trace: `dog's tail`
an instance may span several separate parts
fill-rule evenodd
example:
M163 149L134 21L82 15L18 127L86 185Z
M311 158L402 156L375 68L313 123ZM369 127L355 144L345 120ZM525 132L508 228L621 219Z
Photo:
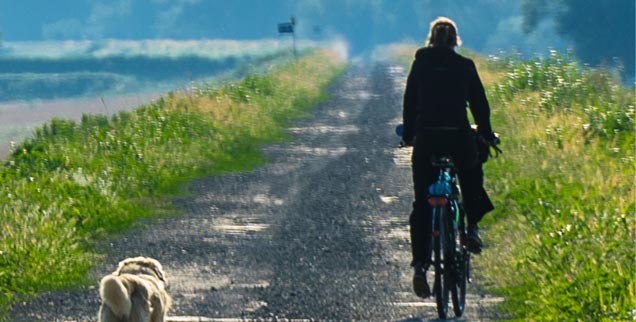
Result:
M116 316L121 317L129 317L132 308L132 304L128 288L124 285L124 281L117 276L111 275L107 275L102 280L100 284L100 294L103 303L107 305Z

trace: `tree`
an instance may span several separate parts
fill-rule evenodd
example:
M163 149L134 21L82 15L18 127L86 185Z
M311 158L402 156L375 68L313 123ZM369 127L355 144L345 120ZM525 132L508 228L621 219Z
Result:
M533 32L543 20L554 19L556 26L556 32L565 38L571 40L575 54L584 62L595 65L602 64L612 65L613 59L618 58L625 68L625 73L634 78L635 42L635 0L614 0L610 1L592 0L522 0L522 10L524 21L524 31L528 33Z

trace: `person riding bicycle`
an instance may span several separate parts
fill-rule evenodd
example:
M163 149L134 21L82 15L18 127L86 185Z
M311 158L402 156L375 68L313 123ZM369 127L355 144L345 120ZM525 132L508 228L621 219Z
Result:
M430 297L430 289L426 280L426 272L431 262L431 206L427 203L428 186L437 180L438 175L430 162L434 155L450 155L457 169L468 223L466 246L471 253L481 253L482 244L477 225L484 215L495 208L483 187L483 172L474 132L471 128L467 113L467 102L477 126L478 133L490 143L494 145L495 136L492 130L490 120L490 109L483 86L473 61L458 54L454 49L461 44L456 25L450 18L440 17L431 23L426 47L418 49L407 79L403 105L403 130L401 146L413 146L412 169L415 197L409 220L412 250L412 265L415 270L413 281L413 287L416 294L421 297Z

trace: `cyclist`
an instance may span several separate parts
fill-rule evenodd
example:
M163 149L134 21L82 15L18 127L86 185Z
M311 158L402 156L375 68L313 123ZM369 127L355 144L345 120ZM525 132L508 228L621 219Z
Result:
M424 297L430 296L430 289L426 280L426 271L430 265L431 253L431 208L427 201L428 188L438 177L431 164L431 157L435 154L450 154L457 168L467 216L467 249L473 253L480 253L482 246L477 224L485 214L495 209L483 187L483 175L482 164L478 156L477 141L469 123L466 109L468 105L478 127L477 131L493 145L495 137L490 124L490 108L480 79L473 61L456 53L454 49L461 44L456 25L452 20L445 17L439 17L431 23L426 47L418 49L407 80L403 105L403 131L401 145L406 146L413 146L412 167L415 197L409 222L412 248L412 265L415 271L412 285L417 296Z

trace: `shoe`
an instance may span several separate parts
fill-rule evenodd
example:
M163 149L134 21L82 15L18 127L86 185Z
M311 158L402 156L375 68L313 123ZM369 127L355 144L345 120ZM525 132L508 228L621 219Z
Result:
M415 269L413 280L413 289L416 295L421 298L427 298L431 296L431 291L427 281L426 274L426 269L424 265L420 263L416 263L414 267Z
M478 254L481 253L483 245L481 239L479 235L479 230L476 224L469 224L468 226L466 238L466 246L468 251L474 254Z

